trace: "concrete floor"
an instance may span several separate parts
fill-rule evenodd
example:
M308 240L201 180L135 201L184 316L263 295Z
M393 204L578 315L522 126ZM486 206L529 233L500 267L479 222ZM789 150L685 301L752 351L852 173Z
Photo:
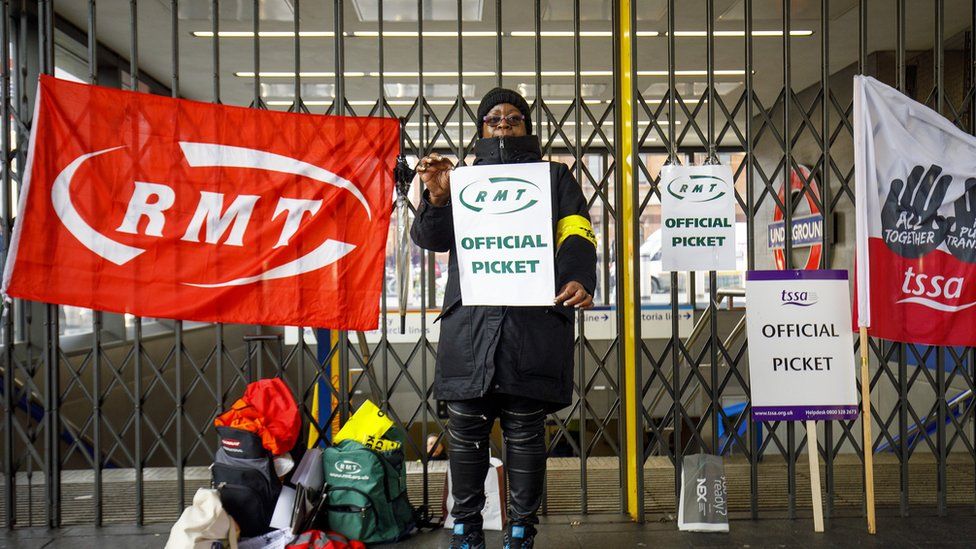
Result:
M542 548L612 549L630 547L667 548L734 547L752 548L815 547L833 548L860 547L909 548L930 547L973 547L976 543L976 521L971 510L957 508L947 517L922 516L905 518L883 513L879 518L877 536L867 536L863 518L834 518L829 523L825 534L814 534L811 519L784 520L776 519L732 521L730 534L698 534L678 532L673 522L656 522L640 525L630 523L618 516L589 516L580 524L567 523L565 518L543 525L535 547ZM90 548L107 549L123 548L146 549L165 546L169 527L165 525L151 525L141 528L130 526L109 526L98 529L91 527L68 527L55 531L38 528L19 529L0 533L0 548L47 549L59 548L74 549ZM427 549L448 548L450 533L443 531L422 533L402 543L385 547L403 549ZM501 547L501 533L489 532L488 548Z

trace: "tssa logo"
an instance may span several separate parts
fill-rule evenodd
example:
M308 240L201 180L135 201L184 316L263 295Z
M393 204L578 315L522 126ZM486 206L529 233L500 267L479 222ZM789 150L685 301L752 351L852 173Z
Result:
M801 291L795 291L783 290L781 293L781 305L785 305L805 307L811 306L818 303L818 296L815 292Z
M152 239L164 238L164 230L174 235L170 226L183 222L178 228L179 241L224 247L245 247L244 238L256 209L271 214L269 198L255 194L229 194L194 189L195 207L183 203L177 204L177 188L188 186L185 182L163 183L136 180L133 184L124 215L114 231L120 235L132 235ZM189 168L216 169L249 169L261 172L295 176L349 192L371 220L371 208L362 192L355 184L323 168L291 157L256 149L211 143L179 142L179 148ZM93 253L119 266L124 265L148 251L153 246L143 247L117 240L103 221L95 221L96 228L84 218L74 199L85 195L71 188L85 185L73 181L85 165L97 157L125 151L123 147L113 147L78 156L57 175L51 187L51 202L64 227ZM236 286L296 276L317 270L337 261L356 248L355 244L324 238L314 248L303 242L304 254L278 264L265 264L261 272L237 274L224 280L210 281L178 281L184 285L205 288ZM303 224L314 218L323 205L323 200L280 196L275 198L273 214L261 223L266 225L283 217L284 223L271 242L275 242L273 248L295 247L300 238L294 238Z
M689 175L678 177L670 181L666 186L668 193L680 200L697 203L709 202L724 196L728 191L728 184L721 178L709 175Z
M962 294L965 282L964 277L947 277L940 275L931 275L915 272L913 267L909 267L905 273L902 288L902 294L910 297L904 297L896 303L911 303L920 305L943 312L957 312L975 306L976 301L966 304L950 305L942 301L958 299Z
M497 215L508 214L525 210L533 206L539 201L541 190L536 184L523 179L512 177L490 177L486 180L478 180L468 184L460 191L460 202L467 208L475 212Z
M342 460L334 463L334 469L339 473L353 475L359 474L362 470L362 466L355 462L348 460Z

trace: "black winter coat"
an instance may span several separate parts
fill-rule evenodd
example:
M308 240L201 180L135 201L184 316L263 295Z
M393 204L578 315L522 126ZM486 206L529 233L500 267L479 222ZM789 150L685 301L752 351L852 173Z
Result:
M424 249L440 252L450 251L448 279L442 312L435 321L441 323L433 393L439 400L462 400L480 397L488 393L498 393L529 397L546 403L548 411L554 411L572 403L573 384L574 308L560 306L540 307L466 306L462 304L455 247L451 203L438 207L431 204L425 191L410 233L414 242ZM565 238L558 246L555 265L557 293L567 282L577 281L592 295L596 282L596 262L595 241L590 227L585 198L579 185L565 164L550 162L551 186L553 210L553 241L558 243L557 226L559 220L574 216L583 216L586 235L574 234ZM541 161L539 142L535 136L483 138L475 142L476 165L537 162Z

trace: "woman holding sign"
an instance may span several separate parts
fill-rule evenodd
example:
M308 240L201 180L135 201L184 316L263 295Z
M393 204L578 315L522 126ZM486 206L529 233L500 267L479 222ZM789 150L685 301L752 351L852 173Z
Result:
M462 302L451 204L450 173L454 166L449 160L435 153L421 159L416 169L426 187L410 235L420 247L437 252L450 251L449 274L442 311L437 319L441 324L434 388L435 397L447 402L451 448L450 462L455 526L451 548L485 548L481 512L485 502L483 487L489 464L489 435L496 418L500 421L506 445L505 467L509 477L510 497L505 542L505 548L532 548L546 470L545 415L571 404L573 386L574 308L590 308L596 280L596 244L582 190L566 164L549 162L555 256L556 294L550 307L465 306ZM496 87L483 98L478 109L480 139L475 143L475 165L487 165L543 162L539 141L531 132L530 110L525 98L513 91Z

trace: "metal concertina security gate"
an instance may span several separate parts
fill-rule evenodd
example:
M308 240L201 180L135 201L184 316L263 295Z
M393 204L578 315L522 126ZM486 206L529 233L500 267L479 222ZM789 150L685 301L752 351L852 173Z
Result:
M575 403L547 420L550 472L543 511L549 515L626 514L638 521L675 513L682 456L700 451L725 455L732 516L799 516L810 504L800 458L807 434L801 424L750 422L742 282L746 268L853 268L852 75L869 73L933 108L970 133L976 132L976 2L884 0L346 0L329 3L290 0L1 0L0 5L0 119L2 239L7 252L29 138L36 77L42 73L152 93L288 111L393 117L401 120L403 152L412 161L433 151L470 163L480 95L497 84L515 88L527 96L546 157L568 163L588 198L598 242L598 308L577 318ZM425 450L428 434L442 436L446 421L430 391L438 340L431 310L438 306L446 257L410 246L408 287L397 285L392 231L380 330L372 334L330 333L317 346L303 335L285 340L281 329L137 318L38 303L7 302L2 319L2 389L3 521L7 527L173 521L196 488L205 485L216 439L211 422L254 379L275 375L285 379L301 404L303 418L322 437L369 397L410 433L410 490L413 503L439 507L446 469ZM976 505L976 423L974 417L975 349L925 347L870 340L878 506L943 515L950 505ZM747 234L736 273L661 273L654 240L660 225L658 174L664 163L731 163L736 180L737 220ZM822 422L819 435L827 516L863 513L861 422ZM791 229L772 247L769 226L816 214L822 216L820 241L794 246ZM409 291L408 334L400 335L396 302L400 291Z

